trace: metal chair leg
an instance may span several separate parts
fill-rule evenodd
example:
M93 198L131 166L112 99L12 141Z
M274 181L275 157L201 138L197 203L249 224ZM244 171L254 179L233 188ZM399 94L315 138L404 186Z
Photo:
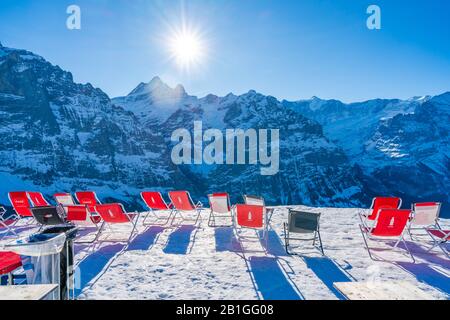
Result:
M320 231L317 232L320 246L320 250L323 256L325 256L324 249L323 250L323 245L321 237Z
M402 238L402 240L404 244L407 251L411 257L414 264L416 261L412 253L408 247L405 240Z

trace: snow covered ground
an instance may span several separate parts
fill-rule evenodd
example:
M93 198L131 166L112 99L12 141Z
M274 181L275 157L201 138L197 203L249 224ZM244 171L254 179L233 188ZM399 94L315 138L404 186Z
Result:
M322 257L317 251L305 245L295 250L303 256L287 256L284 250L283 239L283 224L287 219L288 208L276 207L272 219L269 235L268 254L263 253L261 242L245 242L240 245L232 228L210 228L207 224L209 210L202 211L202 219L197 226L160 227L156 226L144 227L140 222L138 235L128 246L121 243L105 243L94 245L76 245L77 279L77 294L79 299L274 299L343 299L342 295L333 288L333 282L405 280L415 284L436 299L448 299L450 295L450 260L438 249L430 253L426 252L430 244L428 236L419 236L419 241L412 241L406 237L416 259L415 264L410 260L403 249L396 251L377 250L375 254L386 261L375 262L369 258L358 226L359 220L356 209L322 208L310 208L299 205L298 209L322 212L321 231L326 256ZM116 236L125 235L129 228L121 227L116 230ZM444 220L442 224L449 228L449 221ZM85 234L85 240L93 235ZM379 247L384 245L375 243Z

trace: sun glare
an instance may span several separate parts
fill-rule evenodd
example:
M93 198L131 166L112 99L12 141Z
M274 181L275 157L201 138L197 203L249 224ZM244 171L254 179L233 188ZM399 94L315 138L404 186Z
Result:
M169 47L171 55L173 59L181 68L185 69L189 69L195 65L200 63L204 55L204 45L200 37L195 32L187 30L183 30L172 35L171 39L169 41Z

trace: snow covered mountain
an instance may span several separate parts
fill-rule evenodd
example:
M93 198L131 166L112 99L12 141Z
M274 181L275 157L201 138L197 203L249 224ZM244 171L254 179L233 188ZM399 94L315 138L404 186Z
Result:
M224 97L211 95L201 98L189 95L181 85L171 88L156 77L148 83L141 83L129 95L111 100L105 93L89 84L75 84L71 74L27 51L0 47L0 203L7 204L6 192L11 190L30 189L43 190L49 197L53 192L94 189L104 198L115 198L135 206L141 190L189 189L196 199L205 200L205 195L214 191L226 191L233 195L233 201L241 201L241 194L262 194L269 204L298 204L330 206L366 206L373 195L392 194L404 196L406 200L449 200L448 163L448 96L416 98L408 101L392 100L376 100L356 104L346 105L338 101L328 101L317 99L294 102L283 101L251 91L240 96L230 94ZM261 176L259 165L173 165L170 156L174 143L170 139L173 131L182 127L192 131L194 122L202 120L204 129L214 128L223 132L227 129L280 129L280 169L275 176Z
M1 191L0 200L2 204L7 204L6 192L11 190L32 189L43 190L48 196L57 191L71 191L83 189L94 189L105 195L112 195L126 200L129 194L135 195L146 186L157 186L161 188L191 187L178 168L171 164L168 151L165 147L163 138L159 133L146 130L134 114L114 105L105 93L89 84L83 85L74 83L71 73L63 71L57 66L52 65L33 53L1 47L0 52L0 167Z
M448 206L450 199L450 150L449 146L450 116L450 92L434 97L417 97L407 100L373 100L360 103L345 104L335 100L321 100L317 98L294 102L283 101L284 106L318 122L323 126L325 134L344 150L353 164L359 167L361 179L365 182L365 190L371 194L398 195L402 197L406 206L415 201L440 201L444 203L444 215L449 216L450 210Z
M112 102L138 115L148 127L161 132L169 149L174 146L170 140L173 130L184 128L193 133L194 121L202 121L203 129L217 129L225 133L226 129L280 129L280 173L275 176L261 176L259 166L251 165L184 165L179 167L190 180L194 182L199 195L221 190L231 193L234 201L241 201L241 194L263 194L268 203L296 203L350 205L360 205L362 200L368 201L362 189L362 185L355 176L354 171L343 151L324 136L320 125L282 106L280 102L272 97L262 95L252 91L240 96L230 94L224 97L209 95L203 98L189 96L181 85L172 89L156 77L147 84L140 84L128 96L113 99Z

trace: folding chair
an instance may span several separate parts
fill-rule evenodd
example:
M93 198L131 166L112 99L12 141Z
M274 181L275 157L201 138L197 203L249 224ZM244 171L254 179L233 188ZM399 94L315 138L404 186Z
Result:
M444 253L447 257L449 257L449 253L445 247L445 245L448 241L450 237L450 230L443 230L439 228L440 229L427 228L427 232L433 240L433 246L427 251L430 251L437 247L439 247Z
M154 225L165 225L169 222L171 217L172 217L173 211L170 207L165 201L163 197L160 192L142 192L141 197L144 202L149 210L146 214L143 221L143 226ZM155 218L155 221L148 223L146 222L150 214ZM160 213L163 212L169 212L169 215L167 217L163 216L161 218ZM161 220L164 222L156 222Z
M101 217L103 221L100 227L100 229L94 241L105 242L125 242L129 243L137 231L137 223L140 215L136 212L132 213L127 213L124 208L122 204L118 203L114 203L112 204L107 204L99 205L95 206L95 210ZM111 233L114 233L113 226L116 225L122 225L127 224L131 225L132 229L128 238L124 239L107 239L99 241L100 236L104 233L105 226L109 226Z
M17 221L9 226L14 227L20 219L30 219L27 224L34 223L33 217L31 210L31 206L26 192L9 192L8 197L15 213L9 217Z
M441 207L441 203L435 202L428 202L426 203L416 203L412 205L413 215L412 219L409 226L408 232L412 240L413 238L411 230L418 230L437 229L441 229L438 222Z
M31 211L33 215L37 222L41 224L43 226L48 226L61 225L66 223L66 222L62 215L63 211L62 207L60 207L59 212L57 207L53 207L47 206L45 207L37 207L31 208Z
M8 234L10 233L14 236L18 236L13 227L16 222L19 221L15 218L15 214L12 218L6 217L6 210L4 207L0 206L0 240Z
M208 222L208 226L213 227L233 227L233 217L231 208L230 199L228 193L215 193L208 196L210 207L210 216ZM230 218L231 222L229 225L216 225L216 218Z
M371 207L369 209L371 210L370 214L364 211L359 211L358 214L362 223L366 225L369 221L373 223L376 219L381 208L382 209L401 209L402 199L398 197L375 197L372 201Z
M27 192L28 197L34 207L47 207L51 206L49 203L40 192Z
M368 252L371 259L375 260L372 255L368 244L368 240L386 242L397 241L394 246L394 250L402 241L413 262L415 262L415 259L408 247L404 238L404 234L408 227L408 223L412 215L412 210L390 209L379 209L374 222L374 226L370 226L364 223L360 224L361 232Z
M201 210L203 209L203 205L201 202L197 202L195 205L188 191L169 191L169 197L173 206L174 214L172 221L172 225L178 213L182 220L181 223L188 221L193 222L194 225L197 224L201 214ZM182 214L191 212L196 212L196 219L191 219L187 218Z
M320 222L319 224L321 213L307 212L297 211L293 210L289 210L288 223L284 223L285 248L287 255L294 255L289 250L290 242L294 240L295 241L313 241L312 245L318 249L319 249L323 256L324 252L320 232ZM313 235L312 238L297 238L291 237L291 233L302 235ZM318 246L315 245L318 241Z
M11 252L0 252L0 278L4 276L8 277L7 278L7 285L13 285L13 272L22 266L21 258L18 254Z
M265 202L263 198L258 196L249 195L245 195L243 196L245 204L249 205L264 206L265 206Z
M76 243L79 244L89 243L93 243L100 231L98 224L102 221L101 217L95 211L95 206L93 212L89 209L87 205L82 205L76 204L71 194L67 193L59 193L54 195L54 197L59 206L63 209L64 213L64 218L69 222L73 224L82 229L95 228L97 231L95 235L94 240L90 241L83 241L77 240Z
M235 223L235 229L236 235L240 243L242 244L243 240L248 240L250 241L255 239L259 242L264 241L265 245L264 247L264 251L267 255L268 243L268 221L267 214L266 210L264 206L256 205L238 204L233 207L234 211ZM256 237L247 236L243 235L242 230L246 229L250 229L256 231ZM263 231L263 235L261 238L258 232Z
M77 205L74 200L71 194L69 193L56 193L55 195L54 193L54 198L57 203L63 206L68 206Z
M262 197L251 195L245 195L243 196L245 204L251 205L255 205L264 206L266 210L268 217L268 223L270 223L274 210L273 208L267 208L265 204L264 198Z
M79 204L85 205L88 207L91 212L95 212L95 206L98 205L102 204L99 200L95 192L91 191L84 191L82 192L77 192L76 191L75 196Z

